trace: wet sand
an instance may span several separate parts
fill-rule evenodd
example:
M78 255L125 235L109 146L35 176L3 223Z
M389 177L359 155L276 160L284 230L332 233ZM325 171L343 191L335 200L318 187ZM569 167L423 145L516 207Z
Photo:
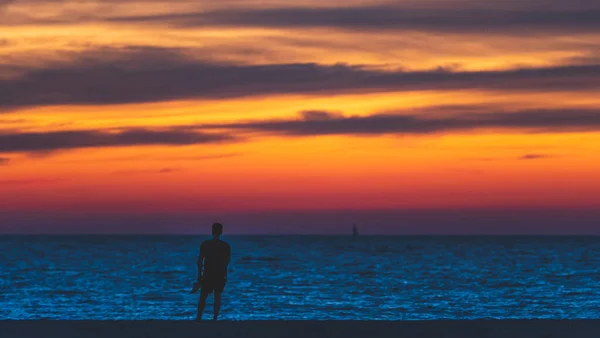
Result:
M367 321L236 321L204 322L180 321L42 321L0 321L0 337L5 338L100 338L154 338L163 337L167 338L210 337L228 338L237 337L262 338L349 338L353 337L368 338L388 337L411 338L565 338L600 338L600 320L586 321L547 321L543 320L493 321L436 321L402 322Z

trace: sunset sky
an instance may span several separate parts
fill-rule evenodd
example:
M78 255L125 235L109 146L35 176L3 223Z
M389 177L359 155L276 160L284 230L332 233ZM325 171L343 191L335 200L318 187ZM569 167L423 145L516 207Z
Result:
M332 233L348 231L353 222L359 222L364 233L495 233L502 232L571 233L600 233L600 0L409 0L405 1L333 0L284 0L124 1L0 0L0 232L203 232L213 220L220 220L235 233Z

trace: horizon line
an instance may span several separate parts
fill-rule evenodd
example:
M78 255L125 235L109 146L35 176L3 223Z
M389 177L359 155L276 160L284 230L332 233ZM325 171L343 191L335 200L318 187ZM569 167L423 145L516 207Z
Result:
M223 235L221 237L321 237L350 237L350 238L391 236L392 237L585 237L600 237L600 233L555 233L549 234L527 233L520 234L516 233L501 234L495 233L486 234L480 233L467 234L463 233L428 233L420 234L416 233L410 234L381 233L371 234L362 234L358 236L354 236L351 234L333 233L329 234L312 234L308 233L304 234L284 233L235 233ZM72 236L116 236L129 237L133 236L156 237L174 236L181 237L196 237L198 236L209 237L213 236L209 233L110 233L0 233L0 236Z

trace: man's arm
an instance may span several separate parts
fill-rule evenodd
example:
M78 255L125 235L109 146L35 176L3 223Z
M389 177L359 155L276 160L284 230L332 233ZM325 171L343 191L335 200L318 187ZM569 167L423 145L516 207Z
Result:
M202 250L200 250L200 251L197 262L198 273L197 277L198 276L197 280L200 281L202 281L203 271L203 264L204 258L202 252Z
M228 266L230 262L231 258L231 249L229 245L227 245L227 254L225 272L225 277L227 280L228 270Z

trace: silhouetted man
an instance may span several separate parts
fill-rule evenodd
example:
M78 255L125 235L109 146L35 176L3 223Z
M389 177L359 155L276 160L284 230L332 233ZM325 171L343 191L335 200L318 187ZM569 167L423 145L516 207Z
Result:
M221 295L224 289L227 278L227 269L231 256L231 250L229 245L220 239L223 231L223 225L215 222L212 226L212 232L213 238L202 243L200 247L200 252L197 263L198 271L198 276L197 283L195 283L193 292L197 291L198 287L201 289L198 305L198 311L196 320L201 320L206 303L207 297L214 292L214 313L213 320L217 320L220 310Z

